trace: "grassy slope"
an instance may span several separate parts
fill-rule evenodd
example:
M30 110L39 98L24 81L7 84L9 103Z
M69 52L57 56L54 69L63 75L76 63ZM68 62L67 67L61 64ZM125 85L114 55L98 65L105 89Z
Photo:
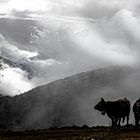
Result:
M124 88L121 88L121 84L125 79L132 71L127 68L116 67L112 67L108 68L85 72L63 79L61 79L43 86L38 87L26 93L17 96L11 97L6 97L0 98L0 128L4 129L17 130L43 129L47 128L54 127L68 126L73 124L80 125L86 124L90 126L93 122L97 123L96 122L97 115L93 109L93 105L97 102L96 100L104 96L112 96L115 94L117 89L117 96L122 97L128 97L128 92L124 92Z

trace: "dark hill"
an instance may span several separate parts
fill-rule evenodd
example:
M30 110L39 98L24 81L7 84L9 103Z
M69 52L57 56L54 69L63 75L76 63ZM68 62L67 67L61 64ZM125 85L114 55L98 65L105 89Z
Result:
M0 97L0 128L7 129L14 129L12 130L21 129L35 129L44 128L65 126L72 125L84 125L82 124L91 125L95 125L103 122L99 120L97 115L93 108L95 104L102 96L108 98L109 95L111 99L112 98L117 97L117 98L126 97L127 95L122 87L122 82L125 81L132 72L132 70L128 68L114 67L109 68L101 69L93 71L81 73L77 75L56 81L46 85L38 87L26 93L17 96L11 97Z

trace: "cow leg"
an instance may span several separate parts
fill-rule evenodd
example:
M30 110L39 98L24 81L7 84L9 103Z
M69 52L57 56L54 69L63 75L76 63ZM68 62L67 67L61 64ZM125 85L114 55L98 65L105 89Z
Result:
M137 130L139 123L139 117L138 119L137 115L135 115L135 127Z
M129 116L127 116L127 127L129 124Z
M121 117L119 117L118 120L118 128L120 128Z
M137 118L135 121L135 127L138 128L139 122L139 120Z
M116 132L117 128L117 123L119 118L116 117L114 123L114 132Z
M136 125L137 129L139 127L139 123L140 119L138 116L137 118Z
M121 117L119 117L118 120L118 126L120 129L121 123Z
M111 119L112 122L111 131L114 131L114 118Z
M116 132L116 128L118 120L118 118L113 118L111 119L112 121L111 131Z

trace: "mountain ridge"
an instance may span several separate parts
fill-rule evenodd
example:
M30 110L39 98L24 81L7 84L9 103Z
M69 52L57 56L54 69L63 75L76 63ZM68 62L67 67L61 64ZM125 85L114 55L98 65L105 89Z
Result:
M108 68L85 72L66 78L55 81L50 83L46 85L40 86L29 91L23 94L12 97L4 97L0 98L0 128L7 129L17 130L22 129L40 129L53 127L70 126L74 124L77 125L81 125L85 124L90 125L96 125L96 121L95 118L97 114L93 111L93 106L96 102L99 97L104 96L108 96L105 94L115 94L112 89L117 90L118 87L121 87L121 83L127 76L131 74L131 70L127 68L116 67Z
M62 80L68 80L76 76L77 77L79 77L87 73L92 73L96 71L103 71L109 69L107 68L100 68L96 70L85 71L87 72L83 71L85 72L81 72L77 74L76 74L66 77L56 80L46 84L36 87L27 92L23 93L22 94L24 94L36 89L40 88L44 86L50 85L56 82L58 82ZM130 67L123 67L125 70L128 69L129 69L128 72L132 71L133 69ZM116 68L119 69L121 68L122 70L122 67L114 66L115 67L109 67L114 69ZM21 94L20 94L20 95L21 95Z

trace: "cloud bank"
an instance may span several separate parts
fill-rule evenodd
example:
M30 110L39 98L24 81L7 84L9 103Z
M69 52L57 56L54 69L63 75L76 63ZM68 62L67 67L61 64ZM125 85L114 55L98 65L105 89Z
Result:
M61 78L85 71L106 67L114 65L135 67L139 67L140 52L139 47L140 41L139 36L140 32L139 28L140 22L139 10L140 2L129 0L119 1L121 0L103 0L99 1L95 0L52 0L37 0L33 1L21 0L20 2L17 0L4 0L0 2L0 15L1 19L0 28L0 55L2 58L2 62L5 66L5 70L3 72L4 77L0 77L2 85L1 87L5 94L15 95L29 90L37 86L42 85ZM14 89L12 94L9 90L4 90L8 83ZM19 82L22 86L17 86ZM14 78L10 76L15 74Z

